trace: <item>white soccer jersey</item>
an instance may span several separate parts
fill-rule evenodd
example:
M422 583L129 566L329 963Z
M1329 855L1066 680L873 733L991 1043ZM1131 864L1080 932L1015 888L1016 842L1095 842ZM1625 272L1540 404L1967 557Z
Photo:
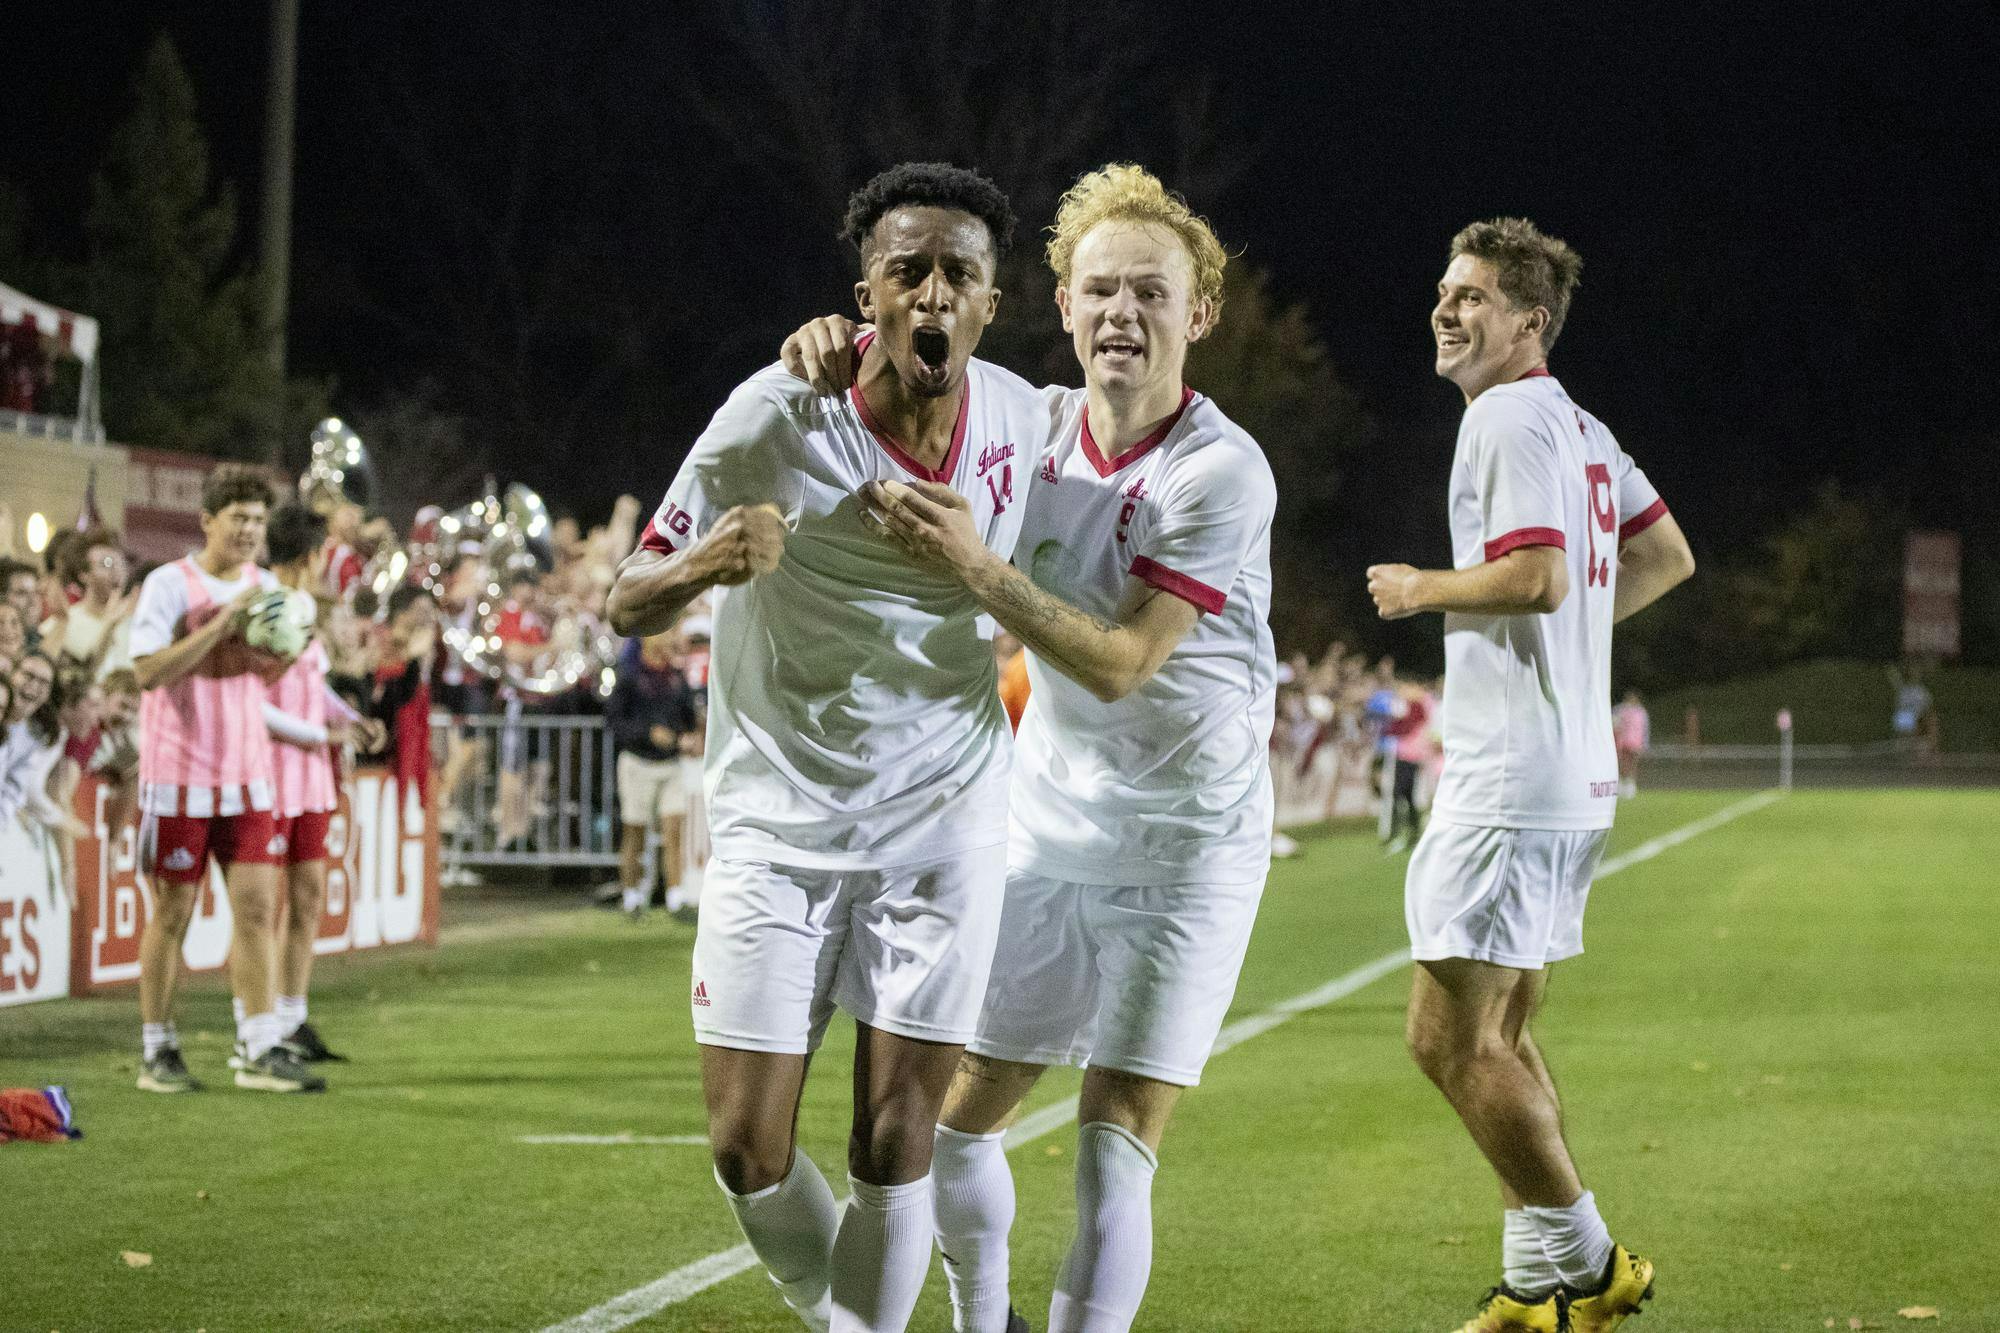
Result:
M1011 795L1010 868L1073 883L1129 886L1260 881L1267 869L1273 812L1268 757L1276 684L1275 657L1267 620L1270 595L1269 546L1276 487L1262 451L1211 400L1188 392L1179 413L1153 435L1108 459L1088 433L1085 390L1050 389L1054 431L1028 503L1017 560L1040 587L1090 613L1110 618L1131 575L1195 604L1204 613L1151 679L1123 699L1109 705L1029 654L1031 695L1020 725Z
M1049 429L1042 393L1005 370L973 360L950 453L935 472L920 467L874 423L858 391L823 398L776 365L740 385L697 441L641 541L649 550L676 551L700 539L731 506L775 503L790 530L778 568L737 588L717 589L704 780L714 853L722 857L802 867L885 869L1004 843L1010 742L986 621L962 583L918 567L890 538L863 527L858 489L869 480L920 479L947 483L968 499L981 537L1003 559L1013 553L1034 458Z
M1574 403L1553 376L1539 370L1519 381L1489 389L1470 403L1459 430L1449 498L1455 567L1468 568L1528 545L1556 546L1566 552L1570 588L1561 606L1549 614L1445 616L1444 766L1433 808L1437 820L1507 828L1600 829L1612 826L1618 775L1611 728L1610 663L1618 545L1665 515L1665 503L1605 426Z

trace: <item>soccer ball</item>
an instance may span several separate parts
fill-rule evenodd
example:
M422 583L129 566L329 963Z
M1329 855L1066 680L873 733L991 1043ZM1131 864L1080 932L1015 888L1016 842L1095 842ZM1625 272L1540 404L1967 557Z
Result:
M309 644L317 620L317 605L311 594L299 589L269 591L253 605L243 637L248 646L289 663L297 660Z

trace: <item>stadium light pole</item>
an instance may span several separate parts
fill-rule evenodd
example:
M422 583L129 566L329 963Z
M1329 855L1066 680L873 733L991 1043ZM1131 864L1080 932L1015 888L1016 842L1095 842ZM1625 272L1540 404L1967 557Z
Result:
M285 462L284 424L286 413L285 381L291 224L298 0L273 0L263 162L260 253L266 323L267 354L278 381L271 416L271 463L282 470Z

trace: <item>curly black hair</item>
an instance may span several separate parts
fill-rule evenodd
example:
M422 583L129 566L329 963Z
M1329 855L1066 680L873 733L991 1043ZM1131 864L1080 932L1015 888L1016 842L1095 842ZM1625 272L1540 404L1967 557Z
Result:
M269 514L266 538L268 561L272 567L290 564L318 550L325 540L327 526L325 518L296 501L286 501Z
M979 218L987 227L997 259L1005 257L1011 246L1016 219L1006 194L979 172L939 162L908 162L883 170L850 196L841 233L865 258L874 227L881 217L892 209L907 206L934 206L960 210Z

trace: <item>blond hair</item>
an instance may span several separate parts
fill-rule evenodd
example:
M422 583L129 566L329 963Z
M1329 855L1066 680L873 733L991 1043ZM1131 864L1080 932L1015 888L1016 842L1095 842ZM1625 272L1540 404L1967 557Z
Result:
M1195 300L1209 303L1212 322L1220 313L1227 254L1208 221L1194 213L1183 198L1167 190L1163 183L1144 168L1133 164L1115 163L1082 175L1061 199L1047 248L1047 259L1060 285L1068 285L1076 248L1086 234L1103 221L1122 221L1163 226L1175 235L1189 255Z

